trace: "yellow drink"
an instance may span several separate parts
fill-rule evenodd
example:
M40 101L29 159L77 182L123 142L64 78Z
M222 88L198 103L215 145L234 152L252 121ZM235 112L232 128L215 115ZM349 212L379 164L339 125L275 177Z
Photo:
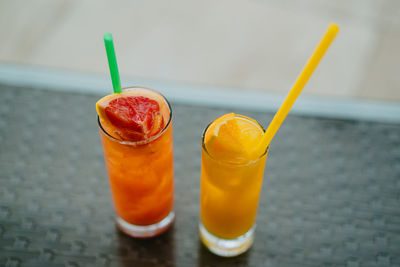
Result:
M204 133L202 143L201 195L200 200L200 215L201 219L200 234L203 241L210 250L219 255L226 256L234 256L247 250L252 242L259 197L262 185L263 174L267 155L267 149L258 153L254 149L264 134L263 128L254 120L245 116L235 115L231 113L223 116L211 123ZM215 244L215 240L227 242L233 241L228 251ZM238 247L234 248L236 242Z

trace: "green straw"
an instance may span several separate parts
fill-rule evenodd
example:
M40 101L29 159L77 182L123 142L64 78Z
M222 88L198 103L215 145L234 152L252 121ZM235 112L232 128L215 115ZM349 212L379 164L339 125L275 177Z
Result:
M104 37L104 41L108 60L111 77L113 86L114 93L120 93L122 92L121 87L119 74L117 62L116 58L115 53L112 35L111 33L105 33L103 37Z

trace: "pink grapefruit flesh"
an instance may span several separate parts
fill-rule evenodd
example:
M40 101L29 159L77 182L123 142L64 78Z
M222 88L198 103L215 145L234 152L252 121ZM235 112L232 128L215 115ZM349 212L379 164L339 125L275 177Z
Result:
M159 133L165 125L165 122L161 110L160 103L152 96L144 94L140 94L136 91L126 91L119 94L114 94L101 98L96 104L96 108L100 118L104 130L114 137L127 141L140 141L145 140Z

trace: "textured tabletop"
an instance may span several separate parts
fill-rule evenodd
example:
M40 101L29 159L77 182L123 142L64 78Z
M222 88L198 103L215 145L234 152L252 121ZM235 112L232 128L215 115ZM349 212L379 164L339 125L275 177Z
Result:
M349 266L400 266L400 125L289 116L273 141L267 161L257 220L256 238L253 246L246 254L233 258L221 258L212 254L200 243L197 232L199 203L200 167L200 140L202 132L209 122L221 115L231 111L252 117L265 123L271 120L272 114L181 105L172 103L174 120L175 194L176 220L174 226L161 236L147 240L137 240L120 233L114 225L111 200L97 125L94 104L100 96L10 87L2 85L0 101L0 266Z

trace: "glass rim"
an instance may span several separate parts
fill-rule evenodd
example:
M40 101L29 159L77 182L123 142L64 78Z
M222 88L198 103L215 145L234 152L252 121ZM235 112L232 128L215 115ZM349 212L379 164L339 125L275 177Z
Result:
M239 166L247 166L253 164L257 162L268 153L269 149L269 144L263 153L255 159L244 163L236 163L228 162L214 158L209 152L206 147L204 141L206 133L209 128L218 118L208 124L208 125L205 129L201 138L202 148L211 159L215 161L226 165ZM246 116L238 114L234 114L235 117L238 117L253 121L254 122L265 132L265 130L260 123L256 120Z
M99 127L104 134L109 138L121 144L134 146L143 145L147 144L159 138L165 132L171 123L172 119L172 110L171 106L169 102L165 96L159 92L153 89L143 86L128 86L130 87L125 87L121 88L122 90L133 89L143 89L155 93L163 98L167 104L168 105L169 113L169 117L168 121L164 127L160 132L153 136L147 139L138 141L130 141L122 140L111 135L104 129L100 121L100 117L97 113L97 119Z

